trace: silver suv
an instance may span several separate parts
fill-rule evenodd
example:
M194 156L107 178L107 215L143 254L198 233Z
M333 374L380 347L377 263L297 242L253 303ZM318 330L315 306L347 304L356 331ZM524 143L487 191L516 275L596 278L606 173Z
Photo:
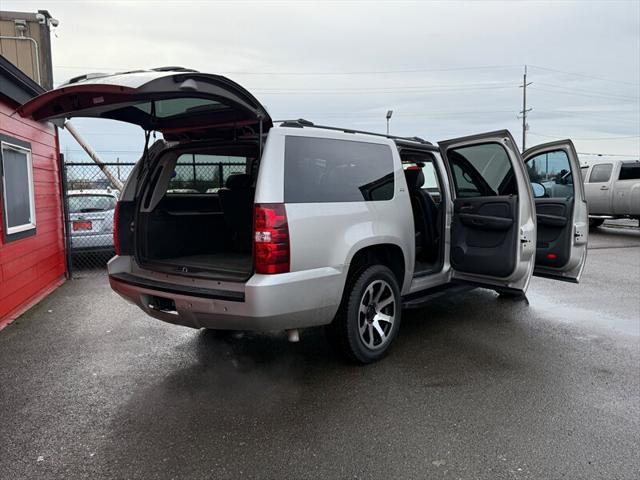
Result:
M167 322L198 328L237 330L286 330L295 341L301 328L325 325L333 345L353 360L365 363L382 358L399 331L402 308L415 308L450 290L481 286L512 295L523 295L533 274L577 283L585 263L588 222L582 182L567 183L560 197L544 186L564 168L580 179L577 154L570 140L537 146L521 155L509 131L499 131L432 144L419 138L405 138L315 125L302 119L274 124L264 107L246 89L224 77L176 68L80 77L21 106L21 114L40 120L78 116L111 118L139 125L145 131L146 145L153 130L164 136L145 151L125 186L115 214L115 256L108 265L111 288L152 316Z

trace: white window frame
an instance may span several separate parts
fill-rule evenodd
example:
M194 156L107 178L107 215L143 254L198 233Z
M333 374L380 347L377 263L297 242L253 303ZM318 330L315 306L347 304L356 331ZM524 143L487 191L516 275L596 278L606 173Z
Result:
M34 191L32 153L30 149L5 141L0 141L0 156L2 164L2 188L4 211L5 216L4 221L6 228L5 235L10 235L36 229L35 189ZM4 174L5 170L5 157L4 150L13 150L21 153L25 153L27 158L27 181L29 190L30 210L30 222L25 224L10 227L9 216L9 211L7 197L6 178Z

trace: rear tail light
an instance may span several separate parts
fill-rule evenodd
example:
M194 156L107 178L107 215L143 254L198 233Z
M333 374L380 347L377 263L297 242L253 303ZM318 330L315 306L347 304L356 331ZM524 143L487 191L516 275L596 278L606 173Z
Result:
M116 256L120 254L119 236L118 233L119 214L120 202L118 201L115 208L113 218L113 240L115 252Z
M254 229L255 261L255 272L261 274L270 274L285 273L290 271L290 245L287 218L284 204L255 204Z

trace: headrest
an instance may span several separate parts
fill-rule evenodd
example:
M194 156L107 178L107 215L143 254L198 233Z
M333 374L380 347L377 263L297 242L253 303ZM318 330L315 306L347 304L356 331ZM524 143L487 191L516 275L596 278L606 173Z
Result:
M225 183L226 188L233 189L245 189L250 188L251 184L251 174L241 173L231 173L228 177Z
M424 184L425 179L422 170L418 167L410 167L404 171L404 172L409 190L421 188Z

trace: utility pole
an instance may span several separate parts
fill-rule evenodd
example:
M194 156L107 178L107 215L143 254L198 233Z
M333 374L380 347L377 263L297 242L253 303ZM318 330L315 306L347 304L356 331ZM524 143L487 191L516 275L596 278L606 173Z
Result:
M71 123L70 121L65 121L64 127L74 138L85 151L93 161L97 164L98 168L102 171L108 180L116 190L122 191L123 186L122 182L111 173L99 156L80 134Z
M523 88L523 103L522 110L520 113L522 116L522 152L524 152L526 148L526 133L528 129L527 118L527 113L533 109L531 108L527 108L526 91L528 86L532 84L532 82L527 82L527 67L525 64L524 68L523 83L519 88Z

